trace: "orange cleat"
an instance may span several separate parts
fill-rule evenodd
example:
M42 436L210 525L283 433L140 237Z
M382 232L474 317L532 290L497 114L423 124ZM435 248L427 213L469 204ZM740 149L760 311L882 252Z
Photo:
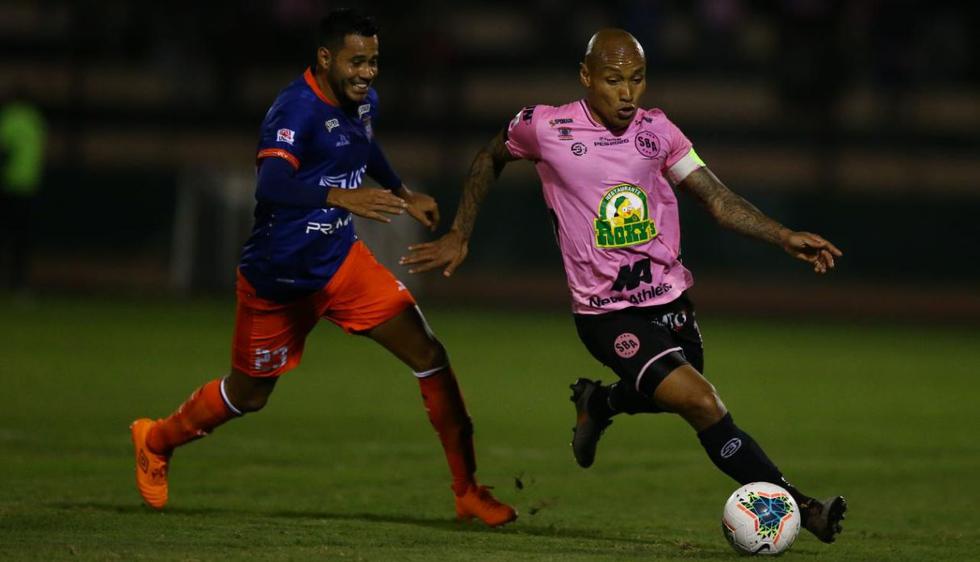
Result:
M168 484L167 475L170 456L159 455L151 451L146 444L147 435L155 422L147 418L142 418L134 421L130 426L132 441L134 446L136 465L136 479L137 487L145 503L158 511L164 507L168 499Z
M500 502L491 495L489 487L472 484L462 496L455 496L457 519L462 520L468 520L474 518L478 518L489 526L494 527L501 526L517 519L518 515L515 509L510 506Z

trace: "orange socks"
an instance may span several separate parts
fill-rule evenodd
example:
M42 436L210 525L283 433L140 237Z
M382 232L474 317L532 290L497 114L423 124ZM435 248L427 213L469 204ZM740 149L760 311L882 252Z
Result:
M151 451L163 455L169 455L176 447L205 436L214 429L237 415L229 409L222 396L221 379L215 379L199 388L171 415L167 418L156 422L147 434L147 445Z
M458 496L463 495L471 484L475 483L476 464L473 441L473 424L467 412L456 378L451 368L447 366L433 374L418 378L424 405L430 421L440 438L452 475L454 493Z
M465 406L455 375L449 366L418 379L425 408L430 421L440 438L449 466L453 481L452 489L457 496L463 495L469 487L475 483L476 466L473 439L473 426ZM216 379L199 388L168 418L156 422L147 435L147 444L151 451L163 455L169 455L174 448L207 435L217 427L238 415L226 405L221 392L221 379Z

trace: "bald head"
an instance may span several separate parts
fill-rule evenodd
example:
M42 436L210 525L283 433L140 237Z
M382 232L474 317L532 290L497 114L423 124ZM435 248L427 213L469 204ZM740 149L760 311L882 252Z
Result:
M632 35L622 29L606 28L598 31L589 41L583 61L580 65L580 81L587 91L586 99L593 116L611 130L619 130L628 127L636 113L646 86L646 62L642 47Z
M584 59L585 64L594 70L605 65L619 65L632 66L636 64L645 64L645 57L643 49L639 42L627 31L616 28L604 28L595 33L588 42Z

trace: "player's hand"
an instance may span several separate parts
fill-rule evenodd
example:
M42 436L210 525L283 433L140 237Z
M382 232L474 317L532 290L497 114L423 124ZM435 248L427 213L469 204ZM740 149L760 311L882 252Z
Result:
M408 206L407 202L386 189L368 188L347 189L337 188L330 188L325 202L330 206L343 208L356 215L381 222L390 223L391 219L387 215L398 215L403 214Z
M451 276L468 255L468 243L458 231L452 230L435 241L408 246L409 253L401 258L399 263L410 267L409 273L413 274L425 272L445 266L442 274L446 277Z
M423 193L413 192L403 187L402 196L408 204L407 210L408 214L423 225L431 232L435 231L439 223L440 218L438 206L434 198Z
M789 231L783 236L782 247L787 253L796 258L809 263L813 266L816 273L822 274L835 267L835 257L841 257L842 253L837 247L820 236L809 232L795 232Z

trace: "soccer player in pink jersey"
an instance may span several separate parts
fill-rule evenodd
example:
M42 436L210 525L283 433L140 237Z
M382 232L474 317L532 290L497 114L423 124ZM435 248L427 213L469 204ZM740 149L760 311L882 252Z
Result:
M601 434L618 413L669 412L680 414L695 430L713 464L741 484L762 480L784 486L799 503L804 526L825 542L834 542L847 507L842 495L819 502L791 485L754 439L736 425L712 384L703 377L703 348L693 306L686 292L694 280L680 259L680 228L675 188L692 193L722 227L774 244L822 274L833 268L841 251L819 235L791 230L772 219L724 185L701 160L684 134L659 109L641 109L639 105L646 86L646 65L642 47L631 34L619 29L602 29L590 39L580 70L580 80L587 92L584 99L557 107L540 105L524 108L474 159L451 230L436 241L411 246L402 261L414 273L440 268L450 277L465 258L478 209L489 188L507 162L522 159L533 161L541 180L545 201L552 215L568 281L578 334L592 355L615 372L621 380L609 386L584 378L571 385L577 416L571 448L580 466L591 467Z

